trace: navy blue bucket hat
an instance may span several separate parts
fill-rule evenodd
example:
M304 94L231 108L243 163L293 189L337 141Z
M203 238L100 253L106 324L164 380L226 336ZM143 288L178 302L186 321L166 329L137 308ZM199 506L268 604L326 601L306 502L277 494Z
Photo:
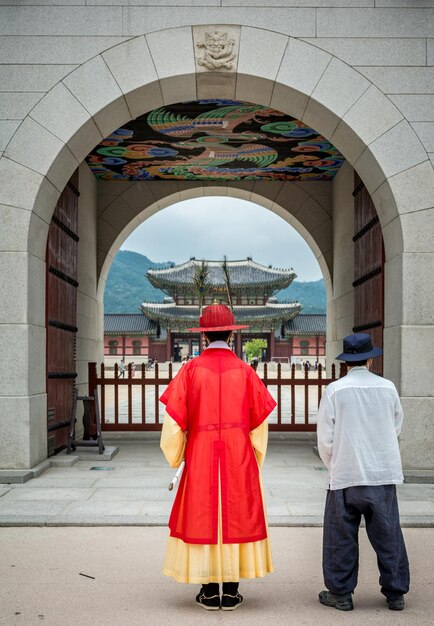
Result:
M343 343L343 352L335 358L335 359L349 362L360 361L371 358L377 357L383 355L383 350L380 348L373 348L372 341L370 335L363 333L355 333L357 334L350 335L344 338Z

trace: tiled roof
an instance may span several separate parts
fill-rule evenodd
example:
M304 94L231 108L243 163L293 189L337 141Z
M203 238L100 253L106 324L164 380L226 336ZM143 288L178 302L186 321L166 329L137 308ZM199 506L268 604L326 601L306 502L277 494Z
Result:
M285 333L290 334L306 335L313 334L326 335L326 314L296 314L299 306L295 304L286 304L272 305L275 311L271 311L271 304L264 306L235 307L235 315L238 324L248 320L268 321L278 316L283 316L286 306L286 312L297 316L285 323ZM138 314L104 314L104 335L139 334L155 335L157 325L155 321L140 313ZM182 318L186 325L196 325L198 318L197 307L179 307L175 305L165 305L150 303L142 303L155 318L172 316L178 319ZM165 311L160 310L164 305Z
M227 265L231 282L233 288L254 286L260 285L269 286L278 285L280 289L287 288L296 276L293 269L279 269L257 263L250 258L237 261L227 261ZM155 287L164 289L168 285L176 286L193 285L194 266L200 266L202 260L191 259L185 263L169 268L148 270L147 275L151 282ZM222 261L213 261L205 260L208 270L208 281L215 287L224 287L225 283L222 267Z
M285 324L285 333L291 334L304 335L314 334L322 335L326 334L326 314L300 314Z
M157 324L141 313L136 314L104 314L104 334L109 335L118 335L122 334L137 335L151 335L156 334L156 330Z
M234 306L234 311L235 319L237 324L250 323L280 323L297 315L302 308L300 304L296 303L267 303L261 306L250 305L248 306ZM196 326L198 323L198 306L181 306L171 303L148 303L146 302L142 304L142 310L145 315L156 321L159 320L166 326L171 324L175 326L180 323L184 326Z

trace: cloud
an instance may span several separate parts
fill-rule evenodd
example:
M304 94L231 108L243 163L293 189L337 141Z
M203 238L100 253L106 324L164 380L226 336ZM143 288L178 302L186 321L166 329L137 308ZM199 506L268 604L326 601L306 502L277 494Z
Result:
M171 260L180 264L192 257L219 260L225 255L232 260L245 258L250 256L259 263L285 268L293 267L299 280L316 280L322 277L318 263L312 251L304 240L291 225L274 213L254 203L227 197L203 197L177 203L153 215L134 231L123 244L121 248L142 253L155 262Z

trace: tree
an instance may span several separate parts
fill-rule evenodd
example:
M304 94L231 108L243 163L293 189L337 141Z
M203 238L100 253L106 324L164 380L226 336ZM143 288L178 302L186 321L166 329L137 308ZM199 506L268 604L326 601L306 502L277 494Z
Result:
M203 303L207 294L211 291L211 284L209 280L209 268L206 262L203 259L200 264L201 265L195 263L193 267L193 281L196 292L198 297L199 303L199 315L202 315Z
M226 255L224 255L224 259L222 265L221 263L222 272L223 270L224 281L225 283L229 306L232 312L234 312L233 308L232 295L232 289L229 270L227 263L227 259Z
M256 338L249 341L244 344L244 350L246 354L249 361L250 361L255 357L259 359L261 357L263 348L267 348L267 341L263 339Z

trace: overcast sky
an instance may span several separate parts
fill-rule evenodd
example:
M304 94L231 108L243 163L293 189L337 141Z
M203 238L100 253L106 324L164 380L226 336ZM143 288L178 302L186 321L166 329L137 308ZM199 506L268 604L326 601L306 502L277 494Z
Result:
M193 256L198 259L221 260L225 254L229 260L244 259L249 256L259 263L281 268L294 268L298 280L305 281L317 280L323 276L314 255L302 237L284 220L270 211L256 204L239 199L220 197L203 197L177 203L157 213L148 219L129 236L121 248L145 254L153 262L173 261L180 264Z

